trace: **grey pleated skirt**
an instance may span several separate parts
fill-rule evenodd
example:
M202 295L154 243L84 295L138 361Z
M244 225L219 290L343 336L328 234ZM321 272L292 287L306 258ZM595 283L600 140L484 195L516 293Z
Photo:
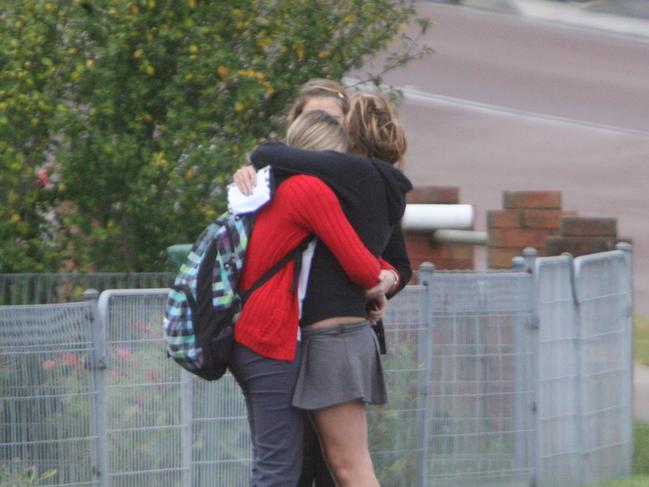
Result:
M294 407L307 410L315 410L358 399L370 404L387 404L387 393L377 338L368 321L364 322L321 329L302 329L302 359L292 402Z

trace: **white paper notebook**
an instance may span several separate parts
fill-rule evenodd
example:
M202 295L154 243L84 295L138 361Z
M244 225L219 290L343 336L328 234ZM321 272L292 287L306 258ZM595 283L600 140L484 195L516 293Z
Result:
M271 169L269 165L257 171L257 182L251 195L245 195L233 184L228 185L228 207L230 212L234 214L242 214L256 211L268 202L271 198L270 184L271 178Z

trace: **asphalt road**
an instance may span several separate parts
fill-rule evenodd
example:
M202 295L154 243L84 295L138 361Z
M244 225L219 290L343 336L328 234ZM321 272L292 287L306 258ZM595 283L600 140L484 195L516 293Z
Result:
M649 42L591 30L425 2L418 5L420 13L436 22L424 41L436 50L434 55L386 76L386 82L404 88L405 97L400 112L410 140L406 173L418 184L456 185L460 187L461 202L475 204L477 211L476 228L485 229L485 210L501 208L503 190L559 190L563 192L563 207L585 216L617 217L619 225L619 235L633 238L635 250L636 312L649 315L649 76ZM484 250L476 253L478 267L484 267Z

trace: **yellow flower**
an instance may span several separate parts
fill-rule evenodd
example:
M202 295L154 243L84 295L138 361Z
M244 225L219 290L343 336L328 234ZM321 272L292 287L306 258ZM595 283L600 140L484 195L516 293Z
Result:
M155 73L155 68L153 66L149 65L146 67L146 71L149 76L153 76Z
M192 9L196 8L196 0L187 0L187 5Z
M133 56L136 60L137 59L141 58L144 52L142 49L136 49L138 50L134 51Z
M304 44L300 43L296 45L295 50L299 60L303 60L305 53L305 49Z
M190 45L189 48L190 53L194 54L198 53L199 49L196 45Z
M86 67L91 68L94 66L94 60L90 59L87 59L85 65L86 63Z
M234 109L236 112L240 112L244 110L245 108L245 107L244 103L237 101L234 105Z
M18 223L21 219L20 215L17 213L13 213L10 219L11 223Z

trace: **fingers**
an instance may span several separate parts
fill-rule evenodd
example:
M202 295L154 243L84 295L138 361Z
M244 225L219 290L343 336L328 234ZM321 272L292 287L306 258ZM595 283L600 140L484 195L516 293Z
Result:
M256 185L256 171L254 167L250 165L244 166L237 170L234 175L233 178L235 184L242 193L246 195L250 195Z
M387 304L387 299L384 294L382 294L368 302L367 309L367 313L369 321L375 321L383 318Z
M381 282L372 288L365 291L365 298L368 300L372 300L377 298L382 294L384 293L383 288L384 287L382 282Z

